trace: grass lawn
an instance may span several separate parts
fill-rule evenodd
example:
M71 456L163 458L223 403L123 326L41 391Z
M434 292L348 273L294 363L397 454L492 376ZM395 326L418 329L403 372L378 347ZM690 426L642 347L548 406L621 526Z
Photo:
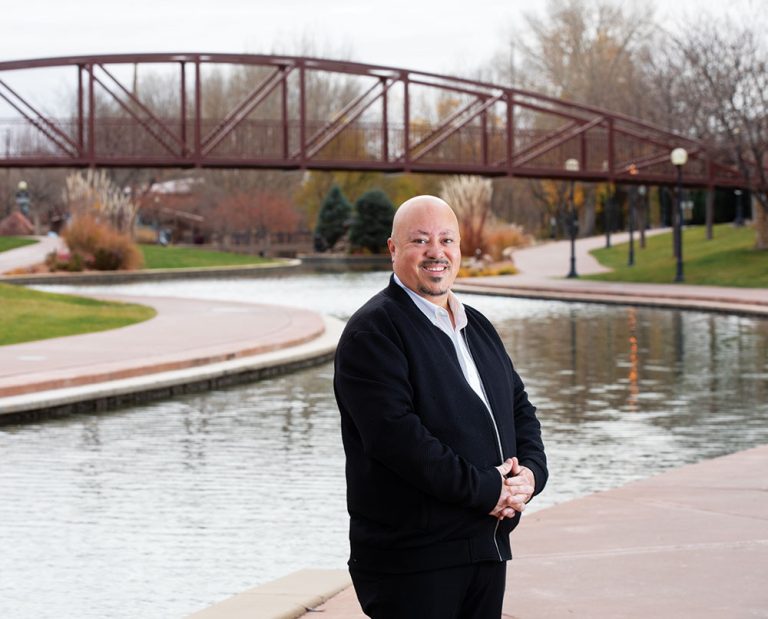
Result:
M272 262L273 260L257 256L192 248L154 245L140 245L144 258L145 269L162 269L248 265Z
M108 330L144 321L156 315L155 310L145 306L101 301L82 297L41 292L18 286L0 283L0 345L5 345L77 334Z
M37 243L38 241L30 239L18 237L10 236L0 236L0 252L20 247Z
M768 287L768 251L754 251L755 231L750 228L734 228L730 223L714 226L713 240L706 240L706 230L704 226L690 227L683 230L683 259L685 283L689 284L746 287ZM585 276L585 279L634 282L673 283L676 263L673 254L672 236L671 232L647 237L647 248L639 249L638 236L635 241L635 266L627 267L628 243L595 250L591 253L605 266L614 269L609 273Z

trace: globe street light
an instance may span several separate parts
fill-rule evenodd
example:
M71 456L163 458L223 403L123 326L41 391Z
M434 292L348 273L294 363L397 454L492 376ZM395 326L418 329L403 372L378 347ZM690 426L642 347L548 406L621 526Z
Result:
M676 269L675 282L684 282L682 255L682 225L683 221L682 202L682 167L686 164L688 157L687 151L683 148L678 147L673 150L670 156L671 162L677 169L677 202L676 217L674 217L674 233L676 264Z
M577 221L574 200L574 190L575 178L571 176L570 187L570 213L569 230L571 246L570 265L570 270L566 278L574 278L578 277L576 270L575 243ZM577 159L571 158L565 161L565 169L569 172L578 172L580 167Z
M16 203L19 210L23 214L28 217L29 213L30 200L28 190L28 185L26 181L22 180L17 184Z

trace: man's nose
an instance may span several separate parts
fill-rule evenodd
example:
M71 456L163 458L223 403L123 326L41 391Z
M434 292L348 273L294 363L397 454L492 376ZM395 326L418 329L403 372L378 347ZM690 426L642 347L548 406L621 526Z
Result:
M427 256L434 258L440 257L444 257L444 249L441 243L437 240L432 242L428 243L426 250Z

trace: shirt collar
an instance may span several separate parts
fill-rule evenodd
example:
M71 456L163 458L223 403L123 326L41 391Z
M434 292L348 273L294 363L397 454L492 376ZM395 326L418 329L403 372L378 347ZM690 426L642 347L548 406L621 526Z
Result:
M445 309L429 301L404 285L397 275L393 273L393 278L396 284L400 286L408 295L414 303L435 326L440 316L447 313ZM460 330L467 326L468 322L465 309L462 303L450 289L448 292L448 303L454 318L456 330Z

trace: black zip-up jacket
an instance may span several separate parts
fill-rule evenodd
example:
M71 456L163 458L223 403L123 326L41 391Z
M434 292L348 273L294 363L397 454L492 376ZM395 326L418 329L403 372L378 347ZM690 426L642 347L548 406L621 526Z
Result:
M519 516L501 521L488 515L498 502L502 481L496 466L514 455L534 473L538 494L547 482L546 460L538 421L522 384L493 325L478 311L465 305L469 325L464 330L469 350L478 369L493 413L493 421L485 404L466 381L450 338L434 326L392 278L388 287L376 295L351 317L342 335L336 352L334 389L341 416L341 428L346 458L347 498L350 521L351 567L384 572L420 571L484 561L510 560L509 532L518 524Z

